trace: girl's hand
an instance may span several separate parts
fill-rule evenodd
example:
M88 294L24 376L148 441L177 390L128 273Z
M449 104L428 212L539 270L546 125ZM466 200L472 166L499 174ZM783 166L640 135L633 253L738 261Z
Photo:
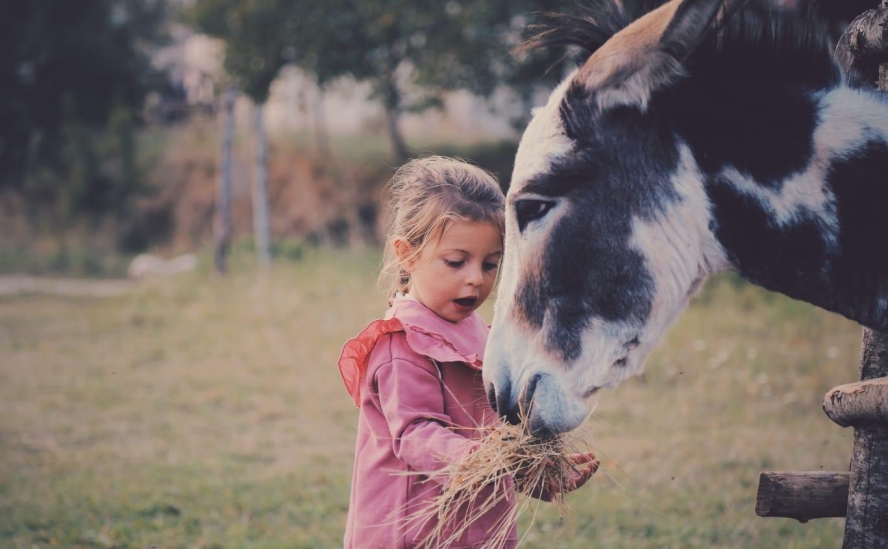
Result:
M574 467L568 479L562 484L550 479L547 486L534 486L527 492L526 479L520 473L516 479L518 489L527 493L534 498L549 502L555 499L558 494L571 492L583 486L599 468L600 462L593 452L587 452L567 455L566 457Z
M593 452L572 454L567 456L576 469L572 474L565 487L564 491L569 492L573 491L583 486L599 468L600 464L600 460L598 460Z

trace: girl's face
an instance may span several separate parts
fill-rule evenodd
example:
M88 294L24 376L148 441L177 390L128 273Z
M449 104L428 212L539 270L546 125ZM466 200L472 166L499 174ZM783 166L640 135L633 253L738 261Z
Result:
M416 261L401 264L411 275L410 294L440 317L452 322L457 322L466 318L486 300L493 288L503 251L501 232L496 226L487 222L450 221L440 236L427 242ZM399 257L407 257L410 251L409 245L402 241L395 241L395 249Z

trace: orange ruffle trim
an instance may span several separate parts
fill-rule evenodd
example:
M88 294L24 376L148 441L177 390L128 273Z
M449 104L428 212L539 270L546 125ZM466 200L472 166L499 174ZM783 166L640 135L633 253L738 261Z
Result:
M344 346L338 362L340 374L347 391L352 397L356 406L360 406L360 387L367 368L370 354L380 337L391 333L402 332L406 331L401 321L396 318L377 320L368 325L358 336L349 340Z
M363 380L368 367L370 354L380 338L391 333L404 332L407 336L407 342L411 349L417 353L439 362L463 362L473 369L480 370L482 366L482 357L477 354L466 355L444 337L419 326L404 323L394 316L393 318L373 321L359 334L344 344L338 363L340 374L347 391L354 401L356 406L360 406L361 396L360 392Z

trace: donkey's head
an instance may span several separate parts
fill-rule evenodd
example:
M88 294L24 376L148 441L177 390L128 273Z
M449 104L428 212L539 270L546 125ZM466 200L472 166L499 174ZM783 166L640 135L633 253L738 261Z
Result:
M506 252L484 372L490 400L499 413L515 422L522 413L535 433L545 435L576 428L589 413L588 399L600 388L612 387L641 370L646 356L709 273L725 259L708 226L708 205L698 164L680 137L650 108L659 93L684 76L683 62L724 15L723 0L676 0L663 5L602 40L587 61L552 93L547 105L537 111L521 139L507 201ZM614 3L611 15L619 19L623 5Z

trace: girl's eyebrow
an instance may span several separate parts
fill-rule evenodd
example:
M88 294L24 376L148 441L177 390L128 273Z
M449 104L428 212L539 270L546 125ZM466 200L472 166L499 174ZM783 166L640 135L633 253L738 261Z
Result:
M465 250L455 248L447 249L442 251L445 253L449 253L453 252L460 253L467 255L471 255L471 253ZM484 257L488 257L494 255L502 255L505 253L501 250L497 250L497 251L489 253Z

